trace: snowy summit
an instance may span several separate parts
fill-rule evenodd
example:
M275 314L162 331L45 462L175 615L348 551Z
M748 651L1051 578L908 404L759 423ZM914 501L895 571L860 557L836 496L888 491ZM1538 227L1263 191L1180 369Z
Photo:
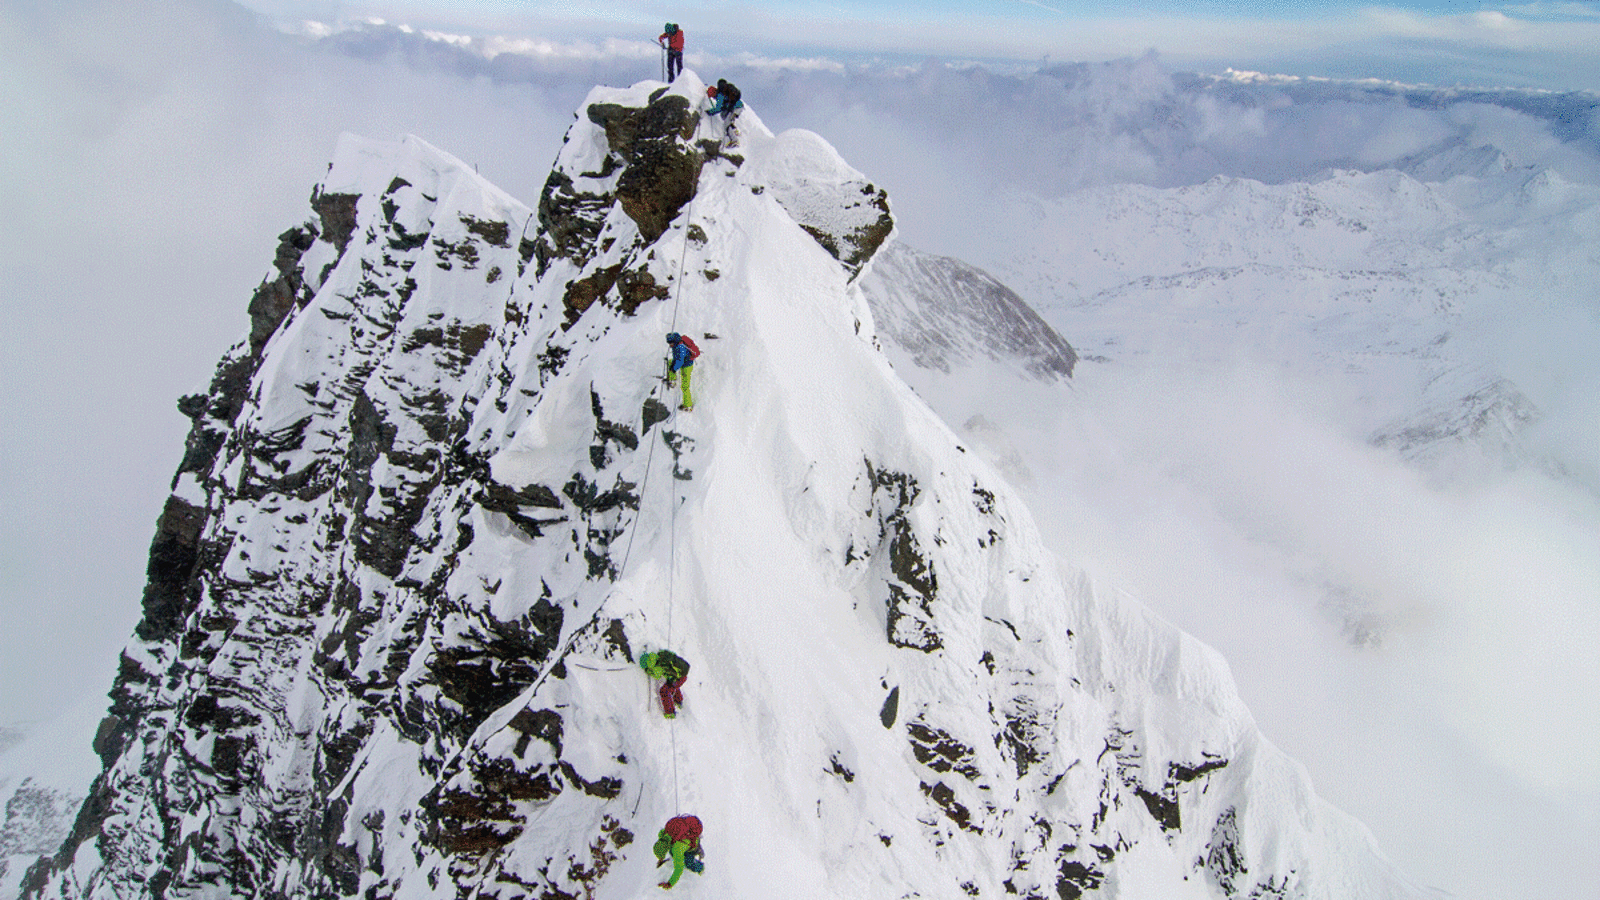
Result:
M424 141L342 140L305 222L285 232L269 275L250 303L251 331L221 360L209 391L181 401L194 425L152 548L143 619L126 651L96 748L105 766L66 846L27 873L25 897L635 898L659 893L653 840L670 817L691 813L703 822L704 871L685 872L674 890L722 898L1397 898L1414 896L1358 824L1317 799L1303 771L1258 734L1220 656L1044 549L1026 505L905 385L883 353L862 281L897 305L900 326L951 320L915 312L916 279L979 284L904 256L878 273L872 262L894 239L888 197L812 132L771 133L748 108L729 126L705 114L704 83L687 71L673 83L593 90L568 133L535 212ZM677 716L665 718L639 657L667 648L691 662ZM1019 312L1006 330L1048 349L1040 372L1065 377L1076 357L1037 317ZM692 412L663 378L669 331L697 342Z

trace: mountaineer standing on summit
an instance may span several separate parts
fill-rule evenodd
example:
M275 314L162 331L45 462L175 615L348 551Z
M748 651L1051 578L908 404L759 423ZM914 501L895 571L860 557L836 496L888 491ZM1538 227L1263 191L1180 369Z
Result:
M665 23L664 32L658 38L658 44L666 48L666 60L667 80L672 82L683 69L683 55L685 36L683 31L676 23Z

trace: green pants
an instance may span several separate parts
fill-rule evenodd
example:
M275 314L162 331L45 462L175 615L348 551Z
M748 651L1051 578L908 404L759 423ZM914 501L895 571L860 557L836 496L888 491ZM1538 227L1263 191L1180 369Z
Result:
M682 406L686 409L692 409L693 405L693 401L691 391L691 382L693 367L693 363L679 370L675 375L681 379L682 391Z
M691 844L687 841L671 841L664 829L659 834L653 849L659 865L669 854L673 862L673 871L668 881L664 883L669 887L676 885L685 868L685 855L691 848Z

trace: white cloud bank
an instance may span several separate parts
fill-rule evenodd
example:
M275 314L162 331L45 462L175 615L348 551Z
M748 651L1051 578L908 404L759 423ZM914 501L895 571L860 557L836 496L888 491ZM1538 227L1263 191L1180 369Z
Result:
M1592 4L1525 4L1461 12L1427 12L1405 7L1339 4L1259 16L1201 8L1175 13L1171 5L1117 7L1023 2L923 9L887 4L827 5L782 3L734 7L719 4L555 3L417 3L412 0L368 0L335 4L305 0L247 0L245 5L284 20L366 15L427 24L447 33L560 35L563 41L639 41L647 52L663 18L686 23L690 53L708 64L750 53L763 58L878 59L914 64L928 58L1036 65L1047 60L1105 61L1155 50L1174 65L1213 72L1225 66L1346 78L1373 77L1430 84L1600 89L1600 19Z

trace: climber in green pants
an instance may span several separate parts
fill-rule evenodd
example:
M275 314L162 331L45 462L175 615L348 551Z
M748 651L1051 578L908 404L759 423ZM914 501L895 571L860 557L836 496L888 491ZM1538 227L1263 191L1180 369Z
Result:
M679 815L669 820L661 831L653 849L659 867L670 857L675 865L669 880L660 883L659 888L670 889L676 885L685 868L698 874L704 870L703 851L700 842L703 825L695 815Z
M671 358L668 370L667 381L669 386L674 384L681 372L682 390L682 404L680 408L686 411L692 411L693 405L691 390L691 381L694 362L700 352L693 340L676 332L671 332L665 337L671 349Z

